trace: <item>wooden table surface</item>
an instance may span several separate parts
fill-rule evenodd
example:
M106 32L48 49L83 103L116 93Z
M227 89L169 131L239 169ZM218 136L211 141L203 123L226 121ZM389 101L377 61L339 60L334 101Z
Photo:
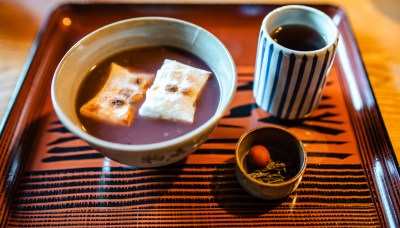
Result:
M291 3L302 4L331 4L343 7L347 13L354 32L369 79L395 152L397 157L400 158L400 42L400 1L396 0L339 0L313 1L309 0L287 1L272 1L268 0L256 1L241 0L197 1L190 0L156 1L150 0L144 2L159 3L171 2L182 3L210 3L215 2L240 3L287 4ZM66 1L42 0L29 1L15 0L0 0L0 120L3 120L13 96L15 88L37 34L40 26L52 9Z

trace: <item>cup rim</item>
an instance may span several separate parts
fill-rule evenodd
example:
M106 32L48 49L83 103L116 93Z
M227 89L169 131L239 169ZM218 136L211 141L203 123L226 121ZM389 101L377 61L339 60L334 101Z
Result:
M262 30L264 30L267 37L271 39L273 43L277 45L286 51L290 51L294 53L305 54L312 54L321 52L326 50L336 43L339 38L339 31L336 24L333 21L328 15L321 11L313 7L302 5L285 5L287 6L282 6L277 8L273 10L269 13L267 15L263 20L262 23ZM274 40L272 38L267 30L267 26L266 28L267 23L271 17L278 13L285 12L283 11L288 11L290 10L303 10L315 13L326 19L326 20L334 30L335 37L332 41L328 43L322 48L314 50L308 51L302 51L288 48L278 43Z
M237 144L236 143L235 154L235 158L236 164L242 174L244 174L247 178L249 180L254 183L267 187L281 187L289 185L295 182L304 174L307 164L307 154L306 152L303 144L299 138L291 132L286 129L276 126L269 125L265 126L262 126L251 129L245 132L240 138ZM299 145L304 156L304 158L302 161L301 167L299 171L297 172L295 176L288 180L280 183L270 184L272 183L266 183L250 177L244 169L243 164L243 162L239 160L238 151L240 145L244 139L245 138L251 133L266 128L280 130L285 132L292 136L299 144Z
M181 144L192 139L196 135L201 134L207 131L220 120L227 111L234 98L237 85L237 70L233 58L223 43L214 35L205 29L197 25L183 20L167 17L149 16L151 17L141 17L122 20L106 25L97 29L85 36L73 45L67 52L59 63L54 73L51 85L51 98L54 109L59 119L65 126L69 130L74 134L88 142L90 144L114 150L134 152L139 151L156 151L163 148L167 148L179 144ZM221 108L219 112L214 114L211 118L201 125L193 130L181 136L165 141L146 144L125 144L107 141L93 136L87 133L73 123L63 112L61 107L58 103L55 88L55 80L69 56L83 43L88 40L94 35L104 30L126 23L133 23L143 21L153 21L157 20L161 22L170 22L179 24L183 24L190 27L194 27L199 31L203 32L217 43L222 49L229 61L229 66L228 66L235 77L231 86L226 90L232 95L224 104L225 106Z

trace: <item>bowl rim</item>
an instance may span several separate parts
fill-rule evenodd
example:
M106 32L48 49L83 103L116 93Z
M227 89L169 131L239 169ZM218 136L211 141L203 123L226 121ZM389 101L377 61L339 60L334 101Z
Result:
M240 138L237 144L236 143L235 154L235 158L236 164L240 171L247 179L256 184L258 184L267 187L281 187L285 186L290 185L295 182L300 178L301 178L305 171L307 163L307 154L306 152L303 144L299 138L291 132L284 128L276 126L270 125L265 125L267 126L262 126L251 129L245 132ZM297 174L290 179L286 181L279 183L271 184L273 183L266 183L253 178L245 171L243 165L241 161L239 161L238 150L243 140L251 133L255 131L258 131L267 128L279 130L280 130L285 132L292 136L298 142L302 152L304 156L301 167Z
M217 37L205 29L197 25L183 20L167 17L160 17L153 16L149 17L141 17L126 19L111 23L97 29L85 36L73 45L62 58L57 67L53 75L51 86L51 98L54 110L59 119L65 126L69 130L74 134L88 142L90 144L113 150L131 152L156 151L160 149L175 146L181 144L190 140L198 134L203 134L207 131L219 121L228 110L235 96L237 86L238 74L234 60L227 48ZM57 101L57 98L55 90L55 83L57 76L62 69L65 62L74 51L84 42L89 39L94 35L104 30L127 23L133 23L142 22L144 21L151 21L170 22L179 24L183 24L190 27L194 27L198 30L203 32L217 43L223 50L229 62L229 67L234 77L233 82L227 89L230 96L220 109L219 105L215 114L207 121L195 129L181 136L165 141L147 144L125 144L107 141L93 136L83 130L74 124L63 112ZM217 113L218 108L220 111Z

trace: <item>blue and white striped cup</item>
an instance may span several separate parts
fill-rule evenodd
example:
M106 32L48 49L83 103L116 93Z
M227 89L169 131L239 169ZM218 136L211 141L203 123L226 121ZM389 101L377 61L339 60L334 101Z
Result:
M313 110L317 107L321 98L326 79L333 62L339 37L338 29L329 16L314 8L305 6L295 5L288 5L276 9L269 13L264 19L262 23L258 44L253 91L256 104L273 116L282 119L294 120L304 118L310 115ZM316 29L325 40L326 45L321 49L310 51L300 51L287 48L279 44L272 39L270 35L276 28L286 25L291 25L298 24L307 26Z

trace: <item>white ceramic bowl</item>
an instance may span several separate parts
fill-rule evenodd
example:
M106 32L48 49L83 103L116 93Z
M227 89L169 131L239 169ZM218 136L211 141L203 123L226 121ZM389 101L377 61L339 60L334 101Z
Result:
M216 127L218 122L228 110L229 106L233 100L237 84L237 72L233 59L224 45L212 34L199 26L177 19L158 17L145 17L125 20L108 25L97 30L88 35L74 45L67 53L61 61L55 72L52 83L51 92L52 100L55 111L59 118L66 128L87 142L104 155L118 162L137 167L154 167L166 165L180 160L193 152L206 140ZM85 132L82 128L75 109L75 104L79 86L91 67L97 64L108 57L123 50L145 45L154 45L174 46L194 54L204 61L214 72L218 79L221 91L220 102L215 114L205 123L196 129L180 137L157 143L141 145L129 145L110 142L97 138Z

